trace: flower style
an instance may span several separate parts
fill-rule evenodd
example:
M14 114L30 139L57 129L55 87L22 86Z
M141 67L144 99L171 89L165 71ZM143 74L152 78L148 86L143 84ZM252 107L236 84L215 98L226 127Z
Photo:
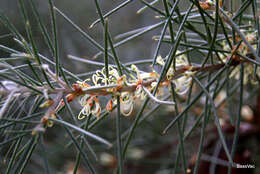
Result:
M101 112L101 108L98 100L96 96L93 96L86 94L85 95L80 97L79 100L79 102L83 107L78 116L79 121L80 120L85 118L85 117L90 115L91 114L97 117L99 117Z
M130 116L133 110L134 102L135 98L136 100L137 98L142 100L146 98L147 94L145 92L142 87L142 82L145 80L149 80L156 79L158 76L158 74L154 72L146 73L148 72L141 72L135 65L131 65L131 70L135 72L136 74L136 76L132 75L134 74L128 74L130 75L132 79L128 79L130 80L128 82L125 78L123 81L124 81L126 85L131 85L135 84L136 86L136 90L133 92L121 92L120 95L120 107L121 113L125 116ZM111 99L108 103L106 108L109 112L111 109L112 111L113 103L117 104L116 103L115 97L111 97L115 99Z
M185 75L178 78L174 80L173 81L173 82L175 86L175 92L180 95L184 95L189 89L191 85L192 79L192 77L191 77L194 73L190 71L187 71Z
M105 68L105 67L101 69L103 70L98 70L95 72L97 73L92 76L92 82L93 82L95 86L99 86L113 84L117 84L117 83L121 78L117 70L111 66L108 66L108 73L109 77L106 77Z
M142 82L145 80L149 80L154 79L158 77L158 74L155 72L147 73L145 72L141 73L139 69L134 65L131 65L131 69L136 72L137 78L134 76L132 75L130 76L134 78L134 80L131 80L131 82L136 84L135 97L136 98L138 98L142 100L146 98L147 94L146 93L143 89L142 86ZM151 90L154 88L149 89Z
M134 93L130 92L122 92L120 95L120 112L125 116L130 116L133 110L134 104ZM106 110L110 112L111 112L113 108L113 104L117 104L117 100L116 100L115 96L112 96L112 99L109 100L106 106Z
M172 64L167 72L166 76L168 80L174 83L175 87L175 92L180 95L184 95L189 89L191 85L192 79L192 77L191 76L195 73L193 72L188 70L181 74L181 76L177 77L175 75L175 71L173 63ZM190 65L189 64L187 58L184 54L177 56L175 62L175 67L176 69ZM165 64L165 63L162 57L158 55L157 59L157 63L162 66ZM180 50L176 52L177 55L180 54Z
M140 83L145 80L150 80L158 78L159 76L155 71L147 73L148 72L142 72L135 66L137 65L132 64L131 66L131 70L136 72L137 78L133 75L131 73L130 76L135 80L130 80L131 83Z
M140 98L138 99L144 100L147 96L147 95L144 90L143 91L142 85L138 85L136 88L135 94L135 98Z
M77 81L77 83L79 86L80 87L83 89L91 86L85 82L90 81L89 77L88 79L85 80L81 82L82 81Z
M92 77L92 81L94 85L95 86L99 87L100 86L104 86L114 84L118 84L121 86L123 85L123 81L126 85L127 83L125 76L121 77L119 75L118 71L114 68L112 66L108 66L108 70L109 77L106 77L105 71L105 67L101 70L97 70L96 72ZM79 114L78 119L83 119L87 116L91 114L97 116L95 117L99 117L101 110L101 108L97 98L97 96L92 96L88 94L85 94L80 98L79 102L83 107L80 113ZM133 109L133 94L129 92L121 92L123 93L112 94L112 99L108 101L106 108L107 111L112 111L113 105L114 104L116 104L115 95L120 95L120 100L121 112L124 116L128 116L132 113ZM91 86L85 82L91 80L89 79L86 80L82 82L78 81L79 86L83 88L87 88ZM117 92L113 90L115 90L115 89L108 88L106 92ZM120 90L118 89L120 88L116 89L116 90Z

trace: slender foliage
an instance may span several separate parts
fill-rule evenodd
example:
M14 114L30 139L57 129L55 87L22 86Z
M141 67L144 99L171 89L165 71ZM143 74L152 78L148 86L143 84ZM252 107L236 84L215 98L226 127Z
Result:
M259 122L257 118L259 101L260 64L259 2L255 0L172 0L150 0L100 1L102 0L61 2L50 0L17 0L18 15L11 13L15 7L5 10L4 5L10 2L5 1L0 12L0 157L0 171L6 174L17 173L90 173L94 174L101 173L217 173L219 168L223 167L231 174L234 168L249 161L237 161L240 151L253 154L250 160L256 167L259 148L257 142L249 148L247 140L258 134ZM201 171L205 162L210 167ZM245 127L249 130L246 135L243 131ZM77 18L84 15L84 19Z

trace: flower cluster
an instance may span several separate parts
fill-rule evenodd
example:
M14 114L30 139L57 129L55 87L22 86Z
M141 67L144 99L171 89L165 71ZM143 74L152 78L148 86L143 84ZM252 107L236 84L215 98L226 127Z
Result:
M120 96L120 109L121 113L125 116L130 116L134 108L134 101L137 99L144 100L147 96L147 94L151 95L151 94L157 85L159 76L158 72L144 72L139 70L136 65L131 65L130 73L126 75L125 74L120 76L116 68L109 66L107 73L105 68L98 70L93 74L91 79L87 79L84 81L78 81L77 84L83 92L79 99L79 104L83 107L78 116L78 119L82 119L91 114L92 115L98 117L100 116L101 109L101 105L98 100L98 96L108 95L112 95L108 102L106 106L106 111L112 111L113 105L117 104L116 96ZM181 95L185 94L188 90L191 84L192 77L191 76L194 72L188 70L180 74L175 75L176 69L189 66L186 55L180 55L175 57L175 67L173 63L168 71L164 80L160 82L159 87L155 96L156 97L162 94L162 87L169 86L171 81L175 86L175 90L177 94ZM84 93L84 91L90 88L100 89L100 91L92 94ZM162 66L166 63L161 56L157 56L157 63ZM91 86L89 81L92 81L93 86ZM177 52L178 55L181 52Z
M185 67L189 65L187 58L183 53L182 55L176 56L175 62L175 66L174 66L173 62L167 73L167 80L171 81L174 83L175 87L175 92L180 95L181 95L185 94L188 90L191 84L192 78L191 76L195 73L189 70L184 72L179 78L175 77L175 69L182 68L180 67ZM160 55L157 59L157 63L162 66L165 64L165 63L162 57ZM180 54L180 50L176 52L177 55Z
M246 37L247 41L251 44L254 49L256 49L256 31L247 31L241 30L241 31ZM221 54L220 58L221 58L223 62L226 62L227 60L226 58L231 55L232 50L233 51L228 44L227 41L223 40L225 41L222 42L223 50L231 53L226 54ZM235 52L241 55L245 55L246 56L250 54L251 52L247 45L243 42L242 42L239 47ZM237 43L240 39L237 35L236 39ZM231 58L236 59L236 58L238 59L236 55L232 55L234 56ZM231 44L233 41L232 37L230 40Z
M201 8L205 10L214 10L215 9L216 1L214 0L208 0L199 2ZM219 0L219 6L222 7L223 5L223 4L222 0Z
M253 76L255 70L255 66L251 63L249 62L245 62L244 65L244 80L243 78L244 84L246 84L250 81L252 84L256 84L255 78ZM247 56L251 54L251 52L247 45L246 45L243 41L237 49L236 52L232 57L233 60L237 61L241 61L241 58L237 56L237 54ZM226 53L220 54L220 57L223 62L227 62L229 58L234 50L234 48L230 48L230 47L227 42L228 41L223 41L222 46L223 46L223 50L228 52L230 53ZM254 49L256 49L256 31L247 31L241 30L241 31L246 37L247 41L251 44ZM236 66L234 70L231 72L230 77L231 78L233 77L238 80L240 77L240 66ZM258 67L256 70L256 73L259 77L260 75L260 71ZM241 39L238 37L237 36L236 41L238 41ZM234 39L230 39L231 44L233 40Z
M93 115L97 117L99 117L101 112L101 108L97 97L96 96L92 96L88 94L86 94L84 95L79 98L79 102L83 107L78 116L78 120L79 118L80 120L86 118L84 117L91 115L89 114Z
M199 3L200 7L204 10L210 11L214 11L212 13L212 17L215 18L216 18L216 0L207 0L202 2L201 0ZM226 19L222 13L222 12L219 11L219 16L225 23L223 24L228 23L230 22L227 20ZM228 16L231 18L232 18L232 13L231 13L228 11L223 9L223 10L226 14ZM223 1L221 0L217 1L219 2L219 7L222 8L223 6ZM228 24L227 26L229 28L230 28Z
M105 68L105 66L102 70L98 70L95 72L97 73L92 76L92 82L93 82L95 86L99 86L113 84L117 84L121 79L122 81L122 79L119 75L118 71L114 68L112 66L108 66L108 77L106 77Z
M252 84L256 84L256 81L254 76L253 75L256 71L256 75L260 76L260 72L259 68L255 69L255 67L252 63L246 62L245 61L244 74L244 84L247 84L249 80ZM242 33L246 36L246 40L251 44L254 49L256 49L256 41L257 36L256 31L250 31L250 27L249 30L241 30ZM229 44L225 41L223 41L222 46L223 46L223 50L228 52L230 53L220 54L221 61L222 60L225 64L226 63L234 50L234 48L230 48ZM211 11L216 9L215 8L216 2L215 0L207 0L203 2L200 2L200 6L202 9ZM251 52L248 46L243 42L242 42L239 47L236 51L236 53L244 56L248 56ZM240 66L236 66L235 68L230 75L230 77L234 77L235 79L239 79L240 77ZM230 28L230 22L225 18L221 12L219 14L223 21L224 21L228 24L227 27ZM232 59L241 62L241 60L235 53L232 57ZM227 14L226 15L232 18L232 14L227 11L223 11ZM219 7L222 7L223 3L222 4L222 0L219 0ZM236 37L236 41L239 41L241 37L237 36ZM212 15L215 19L215 11L213 11ZM232 39L230 39L230 43L234 43Z

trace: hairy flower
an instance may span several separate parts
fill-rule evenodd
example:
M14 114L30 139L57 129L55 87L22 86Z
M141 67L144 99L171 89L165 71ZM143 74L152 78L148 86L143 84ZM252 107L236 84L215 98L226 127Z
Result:
M122 94L121 92L120 99L120 109L121 113L125 116L130 116L133 110L134 103L133 100L133 94L129 92L123 92Z
M184 95L189 89L191 85L192 79L191 75L193 74L191 72L190 76L187 72L186 74L172 81L174 83L175 87L175 92L180 95Z
M135 98L140 98L138 99L144 100L145 99L147 95L143 89L141 85L139 85L136 87L135 94Z
M244 85L248 84L249 81L252 84L257 84L257 82L254 76L255 67L254 66L252 63L247 62L245 63L244 64L244 70L243 83ZM231 78L235 78L237 80L241 79L240 78L240 66L238 66L231 72L230 77ZM258 67L256 70L256 75L260 76L260 70Z
M167 80L171 81L175 86L175 92L180 95L182 95L186 93L190 87L192 79L191 75L195 73L191 71L186 71L179 76L177 78L175 75L175 71L173 62L166 74ZM175 57L175 68L177 69L189 65L187 57L183 54ZM158 55L157 59L157 63L162 66L165 64L165 63L162 57ZM180 51L178 51L177 50L176 55L180 54Z
M118 72L114 67L110 66L108 66L108 73L109 77L106 77L106 72L104 71L106 71L105 67L101 69L103 70L98 70L95 72L97 73L92 76L92 82L93 82L95 86L99 86L111 84L117 84L120 79L121 78Z
M130 76L134 79L130 81L131 83L142 82L140 81L155 79L159 77L159 75L155 72L154 71L152 72L146 73L148 72L142 72L138 69L136 65L132 64L131 66L131 70L135 72L137 77L137 79L134 75L130 74Z
M85 95L79 98L79 102L83 107L78 116L79 121L80 120L85 118L85 117L90 115L90 114L94 116L99 117L101 112L101 108L98 100L96 96L93 96L86 94Z
M257 35L256 31L249 31L241 30L241 31L245 36L247 40L252 46L255 50L256 48L256 41ZM226 62L228 57L230 57L233 50L230 47L227 42L228 41L223 41L222 44L223 50L228 52L230 53L221 54L220 57L223 61L224 62ZM236 52L237 53L245 56L251 53L250 49L248 47L244 42L242 42ZM239 41L240 39L241 38L237 36L236 41ZM232 37L230 40L231 44L233 41ZM234 55L233 58L235 57Z
M146 93L143 89L142 86L142 82L146 80L149 80L156 79L160 76L155 72L151 72L149 73L145 72L141 72L135 65L131 65L131 69L136 72L137 78L134 76L133 75L134 80L131 80L132 83L136 83L137 85L134 95L134 98L138 98L142 100L146 98L147 94ZM150 88L148 89L150 90L154 89L152 88L154 87Z
M252 84L256 84L256 81L254 77L253 76L255 70L255 66L251 63L247 62L245 63L244 64L244 84L246 84L250 81ZM246 38L255 50L256 48L256 31L241 31L245 34ZM233 50L231 49L230 48L226 41L223 41L222 46L223 46L223 50L227 51L230 53L220 54L220 57L223 62L227 62L229 57L231 56ZM236 52L238 54L246 56L251 53L251 52L247 45L243 42L242 42ZM239 78L240 80L240 66L236 66L229 76L231 78L233 77L238 80ZM239 61L240 59L237 55L233 55L232 58ZM260 76L260 72L259 68L257 68L256 73L259 77ZM231 40L230 38L230 42L233 42L232 38ZM240 37L237 37L237 41L239 38Z
M122 92L120 95L120 112L125 116L130 116L133 110L134 104L134 96L132 92ZM113 108L113 104L117 104L117 101L115 96L112 96L112 99L109 100L106 106L106 110L110 112Z
M201 8L205 10L215 10L216 0L207 0L203 2L201 2L203 1L199 2ZM222 0L219 0L219 6L222 7L223 5L223 4Z
M110 66L108 67L108 71L106 74L105 68L96 71L91 78L94 85L95 86L91 86L86 82L91 80L87 79L83 81L78 81L77 84L81 89L79 95L76 96L81 96L79 100L80 105L83 107L79 114L78 119L83 119L87 116L92 115L99 117L101 110L101 108L97 98L98 93L92 94L84 94L84 88L87 90L90 86L93 90L96 87L103 90L100 95L111 94L111 98L108 102L106 106L107 111L111 112L113 108L113 104L117 104L117 101L115 100L116 96L120 95L120 112L125 116L130 116L133 110L134 104L134 100L139 99L143 100L148 96L147 93L152 92L157 85L157 81L160 75L153 71L148 73L139 70L136 65L131 65L131 69L133 73L128 74L131 78L127 79L127 75L120 76L118 72L114 67ZM173 79L174 71L173 66L166 76L177 86L176 90L179 94L183 94L189 86L191 77L187 78ZM186 56L182 55L177 56L176 62L176 67L186 66L188 63ZM166 82L162 82L159 87L165 86L169 85L169 81L167 78ZM123 90L122 91L119 89L129 86L131 90L127 91ZM156 96L162 94L161 90L162 89L158 88ZM164 63L163 58L158 58L158 60L163 65ZM115 87L110 87L109 85L119 85ZM135 90L133 92L131 87L135 87ZM144 86L146 90L149 90L147 91L144 90ZM106 75L108 72L108 78ZM182 86L181 90L179 86ZM145 86L142 85L146 84Z
M90 81L89 77L88 79L87 79L83 81L77 81L77 84L80 86L78 87L85 88L90 87L90 85L85 82Z

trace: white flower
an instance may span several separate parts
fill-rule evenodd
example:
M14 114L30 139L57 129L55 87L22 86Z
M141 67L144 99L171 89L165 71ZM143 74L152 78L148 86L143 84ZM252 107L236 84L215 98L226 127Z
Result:
M181 53L178 49L176 52L176 56L177 54L178 56L175 57L175 68L180 68L180 67L189 65L187 57L184 54L178 55ZM167 79L170 80L174 75L175 70L174 69L174 61L173 61L169 69L168 70L167 75ZM159 65L163 66L165 63L162 57L160 56L158 56L156 60L156 61Z
M120 112L125 116L130 116L133 110L134 104L134 96L132 92L122 92L120 95ZM117 104L117 101L115 96L113 94L112 99L109 100L106 106L106 110L110 112L111 112L113 108L113 104Z
M257 35L256 31L250 31L240 30L245 36L247 40L252 46L255 50L257 47L257 46L255 42L257 37ZM229 53L221 54L220 56L224 63L225 62L226 62L229 57L231 56L232 50L231 51L230 47L225 40L222 43L223 50L226 51L231 52ZM237 54L238 53L242 55L246 55L245 56L250 53L251 53L251 52L247 45L243 42L242 42L237 50ZM231 44L233 41L233 39L230 39Z
M176 64L175 65L176 67L185 66L189 64L188 61L187 57L185 56L187 55L182 54L176 57ZM176 55L180 54L181 52L178 50L177 49Z
M137 79L140 79L140 72L136 65L132 64L131 67L132 70L136 72L137 76ZM136 79L135 76L134 78Z
M93 82L95 86L107 85L111 84L115 84L122 78L119 75L118 71L113 67L112 66L108 66L108 73L109 77L107 77L106 78L105 67L101 69L103 70L98 70L95 72L97 73L92 76L92 82Z
M184 95L189 89L191 85L192 79L191 75L187 74L184 75L179 78L172 80L173 84L174 82L175 88L175 92L180 95Z
M77 84L80 86L78 87L85 88L90 87L90 85L85 82L90 81L89 77L88 79L87 79L83 81L77 81Z
M207 3L210 5L215 5L216 4L215 0L206 0L206 4Z
M244 80L243 78L244 84L246 84L250 81L253 84L257 83L256 82L254 78L253 79L254 69L255 69L253 64L248 62L244 63ZM248 31L240 30L245 34L247 41L251 44L254 49L257 47L255 43L256 39L256 31L252 32L253 31ZM232 51L228 45L226 41L223 41L222 46L223 46L223 50L231 52L229 53L221 54L220 57L221 58L223 62L227 62L229 57L231 56ZM246 45L243 41L237 50L237 54L238 53L245 56L251 52L247 45ZM230 78L234 77L236 80L240 79L240 67L238 64L230 74ZM256 73L258 75L260 75L260 71L258 67ZM232 58L235 59L235 58L239 60L240 58L234 55ZM232 43L232 38L231 41Z
M160 56L162 55L159 55L156 60L156 61L159 65L163 66L165 63L162 57Z
M244 70L243 83L244 85L248 84L249 81L252 85L257 84L257 82L255 78L254 79L254 74L255 68L253 64L248 62L246 63L244 63ZM240 79L240 67L239 65L231 72L229 77L232 78L234 77L237 81L238 80ZM256 73L256 75L260 76L260 70L258 66Z
M191 75L195 72L188 71L185 71L180 77L176 78L175 77L175 71L174 67L173 62L168 71L166 75L167 79L173 82L175 86L175 92L180 95L182 95L186 93L188 91L191 84L192 79ZM175 57L175 68L177 69L189 65L187 57L183 54L180 55ZM157 59L157 63L162 66L165 64L165 63L162 57L158 55ZM176 55L180 54L180 51L177 50Z
M145 99L147 95L145 91L143 90L142 86L142 82L146 80L149 80L156 79L160 76L155 72L154 71L149 73L144 72L140 72L140 71L135 65L131 65L131 69L136 72L137 78L134 76L133 75L134 80L131 80L132 83L136 83L137 86L134 95L135 93L134 97L137 98L141 99L141 100ZM153 87L151 88L147 88L150 90L154 89L153 88Z
M134 103L133 100L133 94L129 92L122 92L120 96L120 109L121 113L125 116L130 116L133 110Z
M201 0L199 3L201 8L205 10L215 10L216 2L215 0L207 0L203 2ZM223 4L222 0L219 0L219 6L222 7L223 5Z
M136 88L135 93L135 97L140 99L143 100L145 99L147 95L145 91L143 89L141 85L138 85Z
M223 40L222 42L222 46L224 51L230 51L230 53L226 54L228 53L221 53L220 55L220 59L225 63L229 60L227 58L231 56L231 51L230 47L227 43L227 42Z
M101 112L101 108L97 98L96 96L91 96L87 94L83 95L85 96L80 97L79 102L83 107L78 116L79 121L80 120L85 118L85 117L90 115L91 113L94 116L99 117Z
M144 151L138 148L130 148L128 152L127 151L127 156L128 158L136 160L141 159L143 158L145 154Z

